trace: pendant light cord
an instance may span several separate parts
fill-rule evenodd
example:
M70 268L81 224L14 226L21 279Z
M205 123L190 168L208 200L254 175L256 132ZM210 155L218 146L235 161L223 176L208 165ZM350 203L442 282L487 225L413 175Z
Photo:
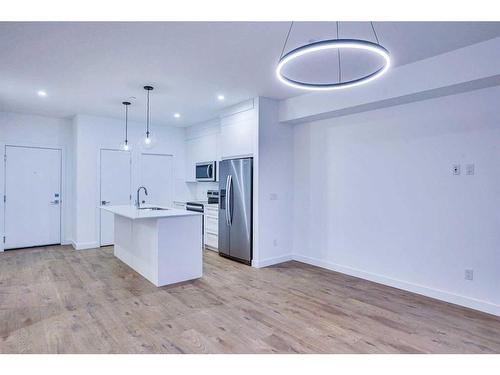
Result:
M125 105L126 109L126 118L125 135L125 144L129 143L128 142L128 105Z
M379 41L377 34L374 27L373 22L370 21L371 27L373 31L377 44L380 44Z
M149 137L149 128L150 104L150 97L149 99L150 94L150 90L147 90L147 130L146 134L148 139Z
M280 61L283 56L286 46L287 43L293 26L294 22L295 21L292 21L289 28L284 44L282 50L282 51L279 59Z

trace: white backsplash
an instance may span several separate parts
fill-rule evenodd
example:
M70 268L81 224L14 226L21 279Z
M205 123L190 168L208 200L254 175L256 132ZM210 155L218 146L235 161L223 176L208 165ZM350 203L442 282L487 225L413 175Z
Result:
M197 200L207 200L207 191L210 190L218 190L218 182L199 182L195 184L196 186L194 199Z

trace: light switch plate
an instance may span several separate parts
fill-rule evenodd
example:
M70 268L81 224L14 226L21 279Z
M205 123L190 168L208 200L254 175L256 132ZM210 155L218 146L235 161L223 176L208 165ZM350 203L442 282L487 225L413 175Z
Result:
M467 269L466 268L465 273L464 277L466 281L467 280L472 281L474 277L474 271L471 269Z

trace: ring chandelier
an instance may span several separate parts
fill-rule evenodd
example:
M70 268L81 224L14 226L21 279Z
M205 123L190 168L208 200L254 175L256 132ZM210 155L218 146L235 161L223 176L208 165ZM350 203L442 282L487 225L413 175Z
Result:
M294 49L283 55L291 31L293 26L293 21L290 26L276 70L277 78L283 83L292 87L301 89L323 91L347 88L360 85L376 79L383 75L390 67L391 63L390 54L384 47L379 44L378 37L372 22L370 22L376 41L376 43L365 40L355 39L338 39L338 21L337 24L337 39L331 39L307 44ZM302 57L323 50L338 50L338 59L339 77L337 82L317 83L295 80L286 76L283 72L284 68L292 61L299 59ZM384 63L381 68L362 77L353 80L343 81L341 75L341 56L340 51L351 49L363 50L382 57Z

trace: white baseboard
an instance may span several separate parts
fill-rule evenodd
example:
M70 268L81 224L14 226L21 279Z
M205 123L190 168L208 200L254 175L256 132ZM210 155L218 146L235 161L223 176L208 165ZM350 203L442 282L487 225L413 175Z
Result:
M80 250L97 248L100 247L98 243L96 242L81 242L79 243L72 240L71 243L71 244L75 250Z
M256 268L260 268L269 266L293 260L292 255L293 254L288 254L286 255L278 257L270 258L269 258L261 260L252 260L252 266Z
M363 279L375 282L436 299L477 310L495 315L500 316L500 305L485 301L476 299L429 287L372 273L327 261L296 254L293 254L293 260L316 266Z
M204 249L212 251L218 253L218 249L207 245L204 245Z

